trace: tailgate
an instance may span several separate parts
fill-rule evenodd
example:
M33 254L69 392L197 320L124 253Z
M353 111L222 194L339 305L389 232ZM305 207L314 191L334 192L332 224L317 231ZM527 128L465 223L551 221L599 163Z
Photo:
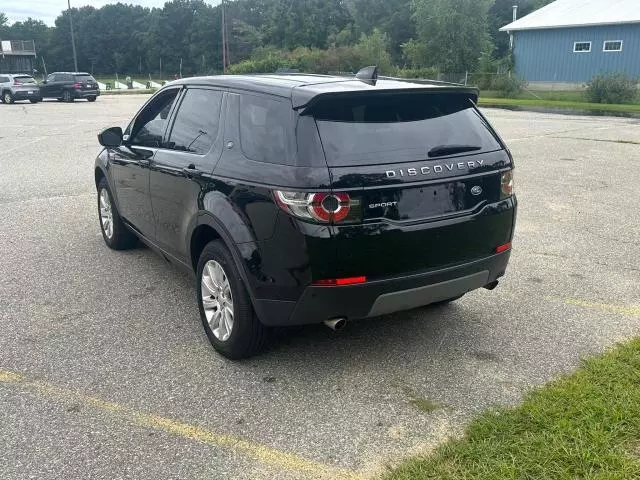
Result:
M511 159L498 137L465 94L420 92L400 95L358 95L338 101L328 101L314 107L314 114L325 153L334 192L345 192L360 205L360 217L348 225L337 225L334 229L340 275L366 275L373 278L434 269L491 255L497 246L510 241L514 212L501 192L501 175L512 168Z

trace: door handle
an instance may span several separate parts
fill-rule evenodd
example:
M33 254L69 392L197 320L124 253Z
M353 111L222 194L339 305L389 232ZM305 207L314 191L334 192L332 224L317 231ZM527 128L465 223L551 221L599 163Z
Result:
M182 170L186 177L190 179L196 178L201 176L203 172L198 169L192 164L187 167L183 168Z

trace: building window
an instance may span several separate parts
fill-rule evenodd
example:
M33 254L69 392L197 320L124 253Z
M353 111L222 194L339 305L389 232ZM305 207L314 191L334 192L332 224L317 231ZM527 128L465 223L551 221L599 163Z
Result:
M587 53L591 52L591 42L575 42L574 45L574 53Z
M623 42L622 40L617 40L615 41L605 41L603 47L603 51L606 52L622 52Z

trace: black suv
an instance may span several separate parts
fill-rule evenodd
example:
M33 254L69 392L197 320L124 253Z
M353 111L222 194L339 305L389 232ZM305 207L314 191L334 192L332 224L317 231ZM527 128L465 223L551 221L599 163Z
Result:
M270 75L266 76L227 76L183 79L164 86L141 109L124 132L117 126L103 131L98 139L105 148L98 156L95 169L100 224L106 245L115 250L133 247L138 238L159 252L164 258L195 274L198 305L205 330L214 348L231 359L255 354L264 342L267 326L324 323L335 329L349 321L456 299L479 287L494 288L507 267L516 214L516 199L513 192L513 163L509 151L476 106L478 90L452 85L412 83L370 75L362 79L311 75Z
M92 103L100 94L99 86L94 77L87 73L79 72L55 72L48 75L46 79L40 86L41 98L55 98L61 101L72 102L76 99L85 99Z

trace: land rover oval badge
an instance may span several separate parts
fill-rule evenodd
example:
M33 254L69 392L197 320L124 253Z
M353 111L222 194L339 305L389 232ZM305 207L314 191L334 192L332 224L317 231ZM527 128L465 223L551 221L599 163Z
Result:
M480 186L476 185L471 188L471 194L475 196L477 196L481 194L483 190L482 189Z

